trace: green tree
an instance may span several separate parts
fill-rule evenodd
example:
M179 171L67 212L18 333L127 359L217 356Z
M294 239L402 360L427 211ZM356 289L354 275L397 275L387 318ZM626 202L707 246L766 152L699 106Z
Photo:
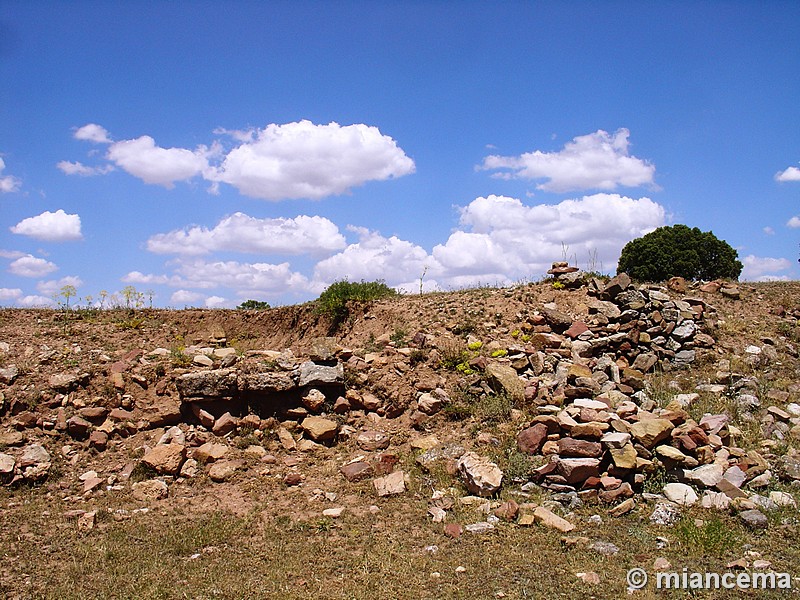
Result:
M267 302L248 299L237 306L237 309L242 310L265 310L270 308L270 306Z
M737 279L744 267L739 260L737 251L726 242L717 238L711 231L703 232L698 229L679 224L679 225L661 227L628 243L622 250L617 269L618 273L627 272L634 280L656 282L679 276L690 280Z

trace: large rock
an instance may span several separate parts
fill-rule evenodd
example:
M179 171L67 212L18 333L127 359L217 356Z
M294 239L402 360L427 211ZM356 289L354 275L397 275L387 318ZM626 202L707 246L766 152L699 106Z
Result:
M473 452L467 452L458 460L457 467L469 491L474 494L483 497L487 497L496 493L500 488L502 484L503 473L496 464L484 458Z
M506 393L514 402L524 402L525 390L523 381L519 377L516 370L511 366L493 362L487 364L486 373L491 382L495 383L498 388L497 392Z
M716 463L704 465L691 470L684 470L684 479L687 481L696 485L701 485L705 487L715 487L723 478L725 471L724 467L720 464Z
M13 478L16 461L13 456L4 453L0 453L0 483L9 483Z
M229 447L224 444L212 442L207 442L194 450L193 457L200 463L210 463L221 459L229 452Z
M373 485L378 496L383 497L405 493L405 476L403 471L395 471L395 472L385 476L373 480Z
M665 440L670 437L671 432L674 427L673 423L666 419L648 419L639 421L630 425L630 432L634 438L642 444L646 448L650 449L660 442Z
M690 506L696 503L698 499L696 492L688 485L680 483L667 483L663 489L663 493L666 498L676 504L683 506Z
M356 461L347 464L341 467L340 471L347 481L352 483L367 479L374 474L374 469L369 463L362 461Z
M568 484L573 485L583 482L590 477L596 477L600 474L599 470L600 460L595 458L559 458L557 461L557 470L559 474L565 478Z
M259 373L251 373L240 376L238 384L242 391L265 394L285 392L293 390L297 385L294 374L290 372L261 372Z
M142 459L142 463L146 466L161 474L173 475L177 475L183 462L186 457L186 447L181 444L171 443L157 446L148 452Z
M597 458L601 456L602 452L602 445L598 442L594 442L587 440L576 439L575 438L561 438L558 442L559 455L563 457L586 458Z
M539 452L547 437L548 433L547 426L542 423L537 423L531 427L527 428L519 433L517 437L517 445L519 450L524 453L531 454L535 454Z
M236 369L217 369L186 373L176 378L176 386L181 397L185 402L192 399L221 398L230 398L236 395L238 390L237 373Z
M334 421L320 417L315 416L311 416L306 418L302 421L301 426L304 431L313 441L320 442L332 441L336 436L338 429L338 424Z
M318 364L311 361L306 361L300 365L299 380L298 385L302 387L309 386L318 386L343 385L344 381L344 372L343 365L339 362L332 366Z
M144 502L150 502L168 498L168 487L166 483L160 480L153 479L134 483L132 486L132 494L135 499Z

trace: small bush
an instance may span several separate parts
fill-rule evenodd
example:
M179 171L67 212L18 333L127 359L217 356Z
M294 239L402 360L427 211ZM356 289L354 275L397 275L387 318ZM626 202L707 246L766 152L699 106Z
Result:
M351 282L347 280L340 280L330 285L320 296L317 301L317 312L329 316L335 324L339 324L347 318L349 314L348 304L352 302L368 302L397 295L397 291L389 287L382 281L362 282Z
M271 308L267 302L248 299L237 306L237 310L266 310Z

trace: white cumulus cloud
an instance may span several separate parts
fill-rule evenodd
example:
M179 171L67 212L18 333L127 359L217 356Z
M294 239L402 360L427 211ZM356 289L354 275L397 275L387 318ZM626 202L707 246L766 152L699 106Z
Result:
M314 272L314 282L323 287L339 279L346 278L352 281L365 280L384 280L391 286L418 279L426 268L432 264L427 252L419 246L394 236L387 238L375 231L353 226L347 228L359 235L359 241L346 247L343 251L317 263Z
M100 167L94 167L85 165L80 162L61 161L56 164L58 169L68 175L76 175L84 177L87 177L106 174L114 170L113 165L107 165Z
M39 281L36 286L37 291L44 295L51 297L59 293L62 288L66 286L71 286L77 289L83 285L83 281L78 276L66 276L57 280Z
M800 181L800 168L794 166L790 166L784 170L779 172L775 174L775 180L779 182L785 182Z
M15 300L20 297L21 297L23 293L21 289L17 288L0 288L0 301Z
M193 306L204 299L203 295L199 293L181 289L176 291L171 295L170 300L171 304L178 306L183 305Z
M280 125L272 124L254 133L252 141L246 141L229 152L211 178L235 186L243 195L270 200L302 198L315 199L341 194L368 181L389 179L413 173L415 169L413 160L409 158L391 137L382 134L377 127L360 124L342 126L334 122L319 126L307 120ZM245 139L242 134L237 139Z
M788 227L793 228L800 228L800 216L794 216L790 218L790 219L786 224Z
M20 179L11 175L1 176L5 168L5 161L0 157L0 193L10 193L18 191L20 188L22 183Z
M195 151L181 148L163 148L156 145L153 138L145 135L135 139L119 141L111 144L108 149L107 157L118 166L130 174L141 179L146 183L161 185L169 189L173 188L176 181L188 180L202 173L208 166L208 149L202 146Z
M96 124L91 123L78 128L74 132L74 138L79 140L90 141L96 143L110 143L111 139L107 130L101 126Z
M206 308L222 308L228 302L225 298L217 296L211 296L205 299L205 304Z
M54 305L54 299L38 295L27 295L17 300L17 304L21 306L30 308L47 307Z
M239 212L222 219L213 229L197 226L152 236L147 243L147 249L152 252L163 254L200 255L216 251L231 251L252 253L297 255L306 254L319 256L331 253L344 247L347 243L335 224L326 218L318 216L301 216L290 218L259 219Z
M44 259L35 257L31 255L26 255L17 259L10 263L8 271L13 274L24 277L38 278L43 277L59 269L55 264Z
M665 212L662 206L647 198L634 199L614 194L595 194L577 199L565 200L557 204L528 206L518 199L500 196L479 197L461 210L460 229L454 232L445 243L434 247L432 254L442 270L435 275L443 282L456 283L471 277L477 282L491 283L507 281L544 274L553 261L566 259L582 267L609 272L614 269L622 247L629 241L665 224Z
M622 128L611 134L602 130L586 135L576 137L559 152L543 152L539 150L515 156L491 155L485 158L480 168L486 170L503 170L494 176L505 178L546 179L544 183L537 185L537 189L553 192L563 192L594 189L613 190L619 186L634 187L654 183L655 165L629 154L629 130Z
M793 263L789 260L785 258L759 257L753 255L749 255L741 259L744 266L741 276L743 280L758 281L764 281L777 280L782 279L774 273L790 269Z
M82 239L80 217L76 214L68 214L60 208L55 212L46 211L37 216L24 219L16 225L10 228L13 233L32 237L44 241L56 242L73 241Z

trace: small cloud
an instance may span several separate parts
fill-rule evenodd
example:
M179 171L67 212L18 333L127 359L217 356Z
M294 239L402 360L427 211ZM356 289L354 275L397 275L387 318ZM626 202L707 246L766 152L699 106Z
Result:
M741 276L743 280L755 281L780 280L780 277L773 274L777 271L783 271L791 268L792 262L786 258L759 257L752 255L748 255L741 259L744 266ZM771 279L763 279L768 276Z
M193 306L204 298L202 294L199 293L181 289L173 293L170 298L170 303L177 306L180 305L186 305Z
M775 231L772 227L768 226L767 226L763 228L763 230L764 234L769 235L771 236L775 234Z
M76 129L74 133L74 138L79 140L90 141L96 143L112 143L107 130L101 126L96 124L91 123Z
M13 274L24 277L37 278L43 277L59 269L55 264L44 259L38 258L28 254L17 259L10 263L8 271Z
M156 145L154 139L149 136L142 136L135 139L119 141L110 145L106 157L123 170L149 184L161 185L169 189L173 188L176 181L188 180L208 169L207 148L201 147L194 151L181 148L163 148Z
M217 296L211 296L205 299L205 306L208 308L223 308L227 301L225 298Z
M77 289L83 285L83 281L78 276L66 276L57 280L41 281L36 285L37 291L41 294L51 297L59 293L62 288L66 286L71 286Z
M800 181L800 168L793 166L791 166L783 171L776 173L775 180L779 182L789 182Z
M21 306L30 308L41 307L48 307L53 306L55 302L53 299L38 295L29 295L18 299L17 304Z
M10 175L2 176L2 173L5 168L5 164L2 158L0 158L0 193L9 193L16 192L20 189L22 182L19 178Z
M543 152L538 150L517 156L504 156L492 155L485 158L480 168L484 170L508 170L494 173L493 177L504 179L520 178L527 179L546 179L544 183L537 185L537 189L552 192L563 192L595 189L611 191L619 186L630 187L654 184L655 167L650 163L629 154L629 130L622 128L611 134L602 130L586 135L576 137L559 152Z
M112 165L108 165L101 167L90 167L79 162L61 161L55 165L63 172L68 175L76 175L84 177L103 175L115 170Z
M788 227L793 228L800 228L800 216L793 216L786 224Z
M15 300L22 296L23 293L21 289L17 288L0 288L0 301Z
M38 216L27 218L11 228L12 233L29 236L44 241L55 242L74 241L82 239L80 217L76 214L68 214L60 209L55 212L46 211Z

